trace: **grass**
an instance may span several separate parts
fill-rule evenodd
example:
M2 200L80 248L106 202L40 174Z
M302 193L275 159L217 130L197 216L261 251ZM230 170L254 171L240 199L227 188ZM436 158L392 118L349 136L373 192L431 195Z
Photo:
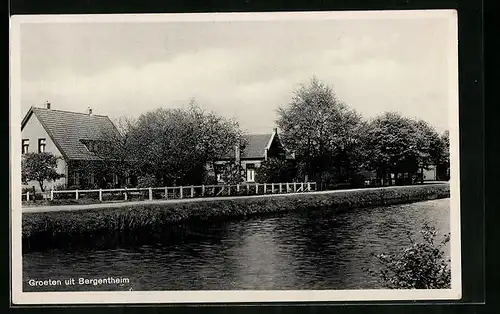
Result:
M277 214L292 211L323 208L333 210L400 204L449 197L449 184L436 184L436 185L345 191L334 193L307 193L299 195L287 195L272 197L263 197L220 200L205 200L197 202L173 203L138 204L114 208L112 204L106 209L89 209L74 211L62 211L31 213L23 213L22 225L23 250L34 250L56 246L70 247L79 246L101 247L123 243L148 243L162 241L167 237L174 236L176 228L186 223L203 223L231 219L239 219L258 215Z

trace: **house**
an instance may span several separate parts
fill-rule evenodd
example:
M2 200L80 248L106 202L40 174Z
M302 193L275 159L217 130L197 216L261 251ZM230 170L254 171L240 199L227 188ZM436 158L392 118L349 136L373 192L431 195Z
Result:
M115 126L107 116L93 114L90 107L86 113L72 112L52 109L50 103L46 103L45 107L31 107L21 122L22 146L22 153L35 152L49 152L62 158L58 161L57 172L64 174L64 178L46 184L47 189L58 188L66 189L72 188L107 187L120 184L120 177L116 174L104 175L93 170L103 163L102 157L98 153L99 149L106 146L105 135L110 134L119 134ZM39 189L38 184L30 181L29 185Z
M241 167L242 181L245 182L255 182L255 173L257 168L261 166L262 163L270 158L279 158L291 160L295 158L294 154L289 152L283 145L281 141L276 128L274 128L272 133L264 134L251 134L245 135L243 139L244 145L236 145L234 151L227 153L225 157L218 161L218 165L227 165L228 162L236 162L237 165ZM222 183L224 181L219 173L217 181Z
M426 181L436 181L437 179L437 167L433 165L432 165L427 168L428 169L423 169L423 180Z

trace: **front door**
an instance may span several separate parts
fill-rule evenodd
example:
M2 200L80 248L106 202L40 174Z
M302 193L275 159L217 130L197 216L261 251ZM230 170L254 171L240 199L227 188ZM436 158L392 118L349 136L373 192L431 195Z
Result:
M255 180L255 168L254 164L247 164L246 167L246 181L249 182L254 182Z

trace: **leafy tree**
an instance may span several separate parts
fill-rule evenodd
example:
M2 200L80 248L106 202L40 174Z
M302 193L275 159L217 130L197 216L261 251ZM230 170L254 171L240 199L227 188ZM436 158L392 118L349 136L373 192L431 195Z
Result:
M436 146L436 159L435 163L437 166L437 174L439 179L444 180L449 180L450 174L449 175L450 165L450 151L449 134L449 130L445 130L440 136Z
M271 158L261 163L260 167L256 167L255 178L256 182L269 183L290 182L294 180L296 177L297 170L293 164L289 161L283 159L275 158Z
M451 287L451 271L449 267L450 260L445 257L444 246L450 241L450 235L446 234L442 241L436 243L435 239L437 235L435 228L431 227L426 223L421 232L424 241L416 242L410 237L410 246L394 254L378 254L376 256L382 267L379 273L380 276L388 288L399 289L446 289Z
M129 131L131 158L142 176L148 174L155 176L158 185L185 184L201 184L206 177L207 164L213 164L234 148L240 142L241 132L236 122L219 116L212 112L208 112L201 109L192 101L187 108L167 109L162 108L142 114L137 121Z
M55 181L65 176L63 174L59 174L56 170L57 166L57 161L61 158L55 156L51 153L47 152L41 153L28 153L23 155L22 160L22 181L25 183L34 180L38 182L42 192L45 191L45 181Z
M246 144L241 130L237 121L219 116L213 112L207 112L202 109L192 100L189 106L189 113L193 118L198 127L195 134L198 141L198 147L200 157L206 164L210 165L213 172L213 177L216 178L220 170L222 176L228 181L236 183L241 182L241 169L238 169L236 159L233 153L235 146L239 146L240 150L244 148ZM229 167L219 167L215 164L222 159L229 159L228 163L225 164Z
M296 153L298 164L299 175L315 178L320 178L323 172L334 173L338 181L347 181L359 168L363 161L360 143L362 131L364 124L360 115L337 98L332 88L319 81L315 76L307 86L303 85L296 91L292 100L286 105L279 108L277 124L282 131L282 140L287 147Z
M196 155L196 145L193 130L195 126L186 113L179 109L165 109L161 108L156 110L145 113L140 116L134 126L130 131L131 147L132 159L136 164L141 176L150 175L155 176L158 185L168 185L178 183L182 184L194 169L198 169L197 161L199 160Z
M440 153L440 141L439 136L435 130L426 122L422 120L416 120L401 116L398 112L386 112L372 120L367 126L363 135L365 149L368 155L366 165L368 169L375 170L380 178L387 179L391 185L393 180L387 176L392 173L397 174L408 174L409 177L416 178L417 171L427 168L431 165L435 165Z

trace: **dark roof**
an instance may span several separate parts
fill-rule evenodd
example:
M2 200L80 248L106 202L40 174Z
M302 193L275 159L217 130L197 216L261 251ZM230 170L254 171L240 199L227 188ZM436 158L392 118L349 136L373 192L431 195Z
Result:
M28 112L22 122L21 127L22 129L32 114L36 116L64 157L71 160L96 160L100 158L88 151L84 144L79 140L102 140L104 135L119 134L115 126L107 116L95 115L58 110L32 107Z
M273 134L252 134L250 135L245 135L246 145L241 154L241 158L265 158L265 149L269 143L269 142Z
M265 158L265 149L271 140L272 134L248 134L243 136L243 140L245 144L244 148L241 152L240 158L255 159ZM230 151L224 154L223 159L230 158L235 158L235 149L230 149Z

